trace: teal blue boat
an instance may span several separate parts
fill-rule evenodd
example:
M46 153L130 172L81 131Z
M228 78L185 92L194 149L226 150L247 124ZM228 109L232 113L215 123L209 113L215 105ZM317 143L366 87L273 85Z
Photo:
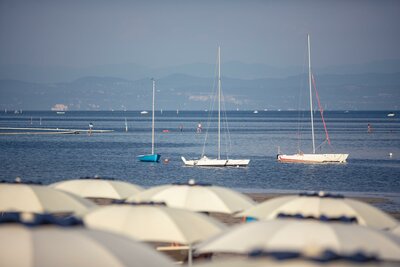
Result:
M137 158L141 161L144 162L158 162L161 156L160 154L156 154L154 150L154 116L155 110L154 112L155 100L155 81L156 80L152 79L153 85L153 92L152 111L152 145L151 154L141 155L140 154Z
M150 154L146 155L142 155L138 156L138 159L143 162L158 162L161 156L160 154Z

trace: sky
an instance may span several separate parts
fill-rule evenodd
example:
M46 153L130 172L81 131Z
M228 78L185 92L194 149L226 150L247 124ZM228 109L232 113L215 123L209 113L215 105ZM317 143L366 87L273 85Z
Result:
M37 0L33 1L13 0L0 0L0 64L23 64L37 66L54 66L87 67L100 65L133 63L149 67L158 68L195 63L214 63L218 44L221 45L223 59L229 61L240 61L246 63L261 63L279 67L302 65L306 51L306 33L311 35L313 62L320 67L335 65L364 63L372 61L390 59L400 59L400 1L378 0L275 1L261 0L205 0L201 1L185 0L145 0L141 1L115 0Z

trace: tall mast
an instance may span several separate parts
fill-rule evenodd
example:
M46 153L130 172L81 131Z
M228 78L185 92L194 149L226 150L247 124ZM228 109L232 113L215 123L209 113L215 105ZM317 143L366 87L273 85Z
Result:
M312 88L312 82L311 63L311 57L310 40L310 36L308 33L308 62L309 80L309 84L310 102L310 109L311 121L312 139L313 154L315 154L315 144L314 131L313 112L313 107Z
M220 159L220 150L221 146L220 139L220 123L221 103L221 81L220 64L220 46L218 46L218 159Z
M150 153L154 154L154 116L155 100L155 81L156 80L152 79L153 85L153 90L152 107L152 152Z

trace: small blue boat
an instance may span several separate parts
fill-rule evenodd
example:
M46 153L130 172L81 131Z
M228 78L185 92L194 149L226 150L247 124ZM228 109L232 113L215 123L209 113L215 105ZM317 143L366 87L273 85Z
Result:
M152 79L153 85L153 93L152 112L152 141L151 154L141 155L137 156L138 159L142 162L158 162L161 156L160 154L156 154L154 150L155 150L154 147L155 140L154 135L154 119L155 93L155 81L156 80Z
M158 162L161 156L160 154L149 154L145 155L141 155L137 156L140 161L145 162Z

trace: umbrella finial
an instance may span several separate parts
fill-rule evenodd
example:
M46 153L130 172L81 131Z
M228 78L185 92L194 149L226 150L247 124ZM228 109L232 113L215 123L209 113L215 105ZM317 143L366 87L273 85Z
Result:
M189 179L188 184L191 185L195 185L196 183L195 184L195 179Z

